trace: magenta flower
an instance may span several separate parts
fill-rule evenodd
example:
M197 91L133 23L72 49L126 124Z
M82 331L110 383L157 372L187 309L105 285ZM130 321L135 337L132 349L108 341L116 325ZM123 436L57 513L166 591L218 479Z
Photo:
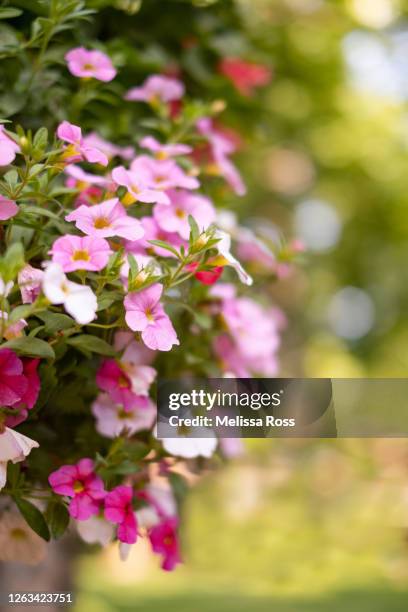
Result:
M130 329L134 331L140 331L142 339L148 348L154 350L169 351L173 345L178 345L179 341L170 319L165 312L163 306L159 303L163 288L161 284L156 283L141 291L137 292L129 293L124 300L124 304L126 311L126 321Z
M109 57L104 53L98 50L88 50L83 47L72 48L64 57L68 64L68 69L74 76L82 78L93 78L105 82L109 82L115 77L117 73Z
M161 568L167 571L173 570L181 561L180 551L177 533L178 521L176 517L168 517L158 524L152 527L149 531L149 538L154 552L163 556Z
M9 219L15 216L19 212L19 208L16 203L12 200L6 198L0 194L0 221L4 221ZM0 139L0 148L2 147L2 143ZM1 157L1 152L0 155Z
M194 177L187 175L177 163L172 159L159 160L146 155L139 155L131 164L130 169L134 174L139 175L144 184L153 189L166 190L176 188L191 189L193 190L199 188L199 181Z
M142 408L148 405L146 394L142 395L133 391L132 380L121 366L113 359L104 359L96 375L96 383L101 390L108 392L113 401L122 405L127 409L131 409L135 407Z
M106 239L90 236L81 237L72 235L67 235L59 238L54 242L52 248L49 252L52 257L52 261L61 265L64 272L69 272L77 270L101 271L107 264L110 256L112 252Z
M92 405L92 412L96 419L96 429L102 435L109 438L114 438L121 435L132 435L137 432L145 430L151 429L156 419L156 408L152 401L146 396L136 396L131 406L125 406L112 399L112 396L105 393L100 393Z
M86 146L83 139L81 128L66 121L64 121L57 127L57 135L60 140L69 143L65 148L64 159L69 163L80 161L86 161L90 163L98 163L104 166L108 166L108 158L97 147Z
M86 520L93 515L98 514L101 502L105 498L106 493L102 479L95 474L94 469L94 462L88 458L83 458L75 465L65 465L50 474L48 480L54 492L63 496L67 496L72 498L69 505L69 512L71 516L77 520Z
M6 348L0 350L0 405L5 406L13 406L22 401L22 399L27 392L28 384L27 378L24 374L24 370L23 363L12 350Z
M112 178L116 185L127 187L127 193L123 202L128 205L138 201L146 203L155 203L159 202L163 204L169 204L170 202L168 197L162 190L151 186L152 182L148 177L144 177L143 173L139 173L131 170L126 170L122 165L112 170Z
M137 524L135 514L132 506L133 492L130 486L120 485L115 488L106 495L105 500L105 509L104 514L106 519L111 522L118 524L117 536L120 541L129 544L135 543L137 539Z
M11 138L6 133L3 125L0 125L0 166L4 166L12 163L15 158L16 154L20 152L20 148L18 144Z
M43 270L32 267L30 264L26 264L20 271L18 275L18 282L21 294L23 304L30 304L34 302L40 294L41 290L41 286L44 274Z
M22 395L18 404L12 407L16 410L16 414L7 415L6 424L9 427L14 427L24 421L28 415L28 410L32 409L37 401L40 390L40 379L37 370L39 363L39 359L29 359L25 358L22 359L23 367L23 374L27 381L27 389Z
M192 152L192 148L189 145L173 143L175 144L162 144L152 136L145 136L139 143L142 148L150 150L154 153L156 158L162 160L166 159L180 155L184 155L188 154Z
M162 257L176 257L170 251L158 246L150 244L149 240L159 240L164 241L177 249L179 249L181 245L188 246L177 233L167 232L160 228L156 220L152 217L147 217L147 216L140 219L142 225L145 233L141 240L135 242L127 241L125 245L126 251L136 254L144 254L152 252Z
M190 228L188 220L189 215L193 216L202 231L208 228L216 219L216 212L212 203L206 196L191 194L185 191L178 191L174 190L169 193L171 200L171 206L164 206L160 204L155 205L153 212L155 220L161 229L167 232L176 232L184 239L188 239L190 234Z
M165 76L159 75L150 75L145 81L142 86L131 88L126 94L125 99L131 101L143 101L152 104L156 104L161 101L165 103L181 99L184 94L184 85L179 80Z
M139 220L127 215L125 210L116 197L105 201L97 205L91 206L82 205L65 217L66 221L75 221L76 227L89 236L100 237L106 237L119 236L134 241L139 239L144 235L144 231Z

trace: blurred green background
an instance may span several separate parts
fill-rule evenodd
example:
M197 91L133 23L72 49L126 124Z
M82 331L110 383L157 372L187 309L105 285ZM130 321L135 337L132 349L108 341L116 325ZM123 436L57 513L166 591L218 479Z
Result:
M249 185L249 194L241 205L241 215L253 226L263 216L303 239L307 246L306 265L290 278L270 288L272 298L288 312L289 323L283 343L282 374L289 376L406 376L408 361L408 203L407 158L408 136L408 4L402 0L243 0L239 5L250 32L274 68L273 83L262 95L262 104L249 106L248 113L259 112L262 122L257 145L241 151L241 167ZM143 543L138 543L126 565L119 562L117 549L82 557L77 569L77 612L143 611L148 612L255 611L304 612L335 611L366 612L407 610L408 602L408 444L403 440L263 441L249 442L242 457L204 476L189 498L185 510L183 540L185 565L169 576L161 571ZM217 41L229 53L241 42L225 35Z

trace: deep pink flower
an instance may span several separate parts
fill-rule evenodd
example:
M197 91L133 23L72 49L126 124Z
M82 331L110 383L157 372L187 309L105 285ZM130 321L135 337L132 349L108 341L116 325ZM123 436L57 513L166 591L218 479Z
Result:
M125 297L124 304L126 311L126 321L130 329L134 331L140 331L142 339L146 346L153 350L169 351L173 345L178 345L179 341L170 319L165 312L160 300L163 288L160 284L156 283L147 288L140 291L130 293Z
M94 78L101 81L108 82L112 80L116 76L117 72L114 67L109 57L104 53L98 50L88 50L83 47L72 48L64 57L68 64L68 69L74 76L84 78Z
M9 415L6 420L6 425L9 427L14 427L25 420L28 415L28 410L32 409L37 401L40 390L40 379L38 375L37 370L39 363L39 359L31 359L23 358L23 374L26 378L27 382L27 388L25 392L22 396L19 403L15 406L12 407L16 409L16 414Z
M154 552L163 556L161 568L167 571L173 570L177 564L181 563L180 549L177 532L178 525L178 521L176 517L169 517L153 527L149 530L149 538Z
M28 384L27 378L24 374L24 368L22 360L10 349L0 349L0 405L5 406L13 406L21 401L27 392Z
M123 202L128 205L138 201L145 203L155 203L159 202L163 204L169 204L170 201L167 195L161 190L152 186L152 181L142 173L130 170L126 170L122 165L113 169L112 174L112 179L117 185L126 187L127 193Z
M52 256L52 261L61 265L64 272L68 272L77 270L101 271L107 264L110 256L112 252L107 241L102 238L90 236L81 237L72 235L67 235L59 238L54 242L52 248L49 252Z
M139 220L127 215L126 211L117 198L114 198L90 207L82 205L65 217L66 221L75 221L76 227L89 236L100 237L106 237L119 236L134 241L139 239L144 235L144 231Z
M162 160L156 159L147 155L139 155L131 164L130 169L134 174L139 176L141 181L147 186L152 189L163 190L178 188L193 190L199 188L199 181L194 177L187 175L177 163L174 159L166 159Z
M4 221L9 219L15 216L19 211L19 207L14 201L7 198L0 194L0 221ZM0 139L0 150L3 144ZM1 152L0 155L1 157Z
M12 163L15 158L16 154L20 152L20 146L11 138L7 134L5 130L3 125L0 124L0 166L4 166Z
M105 500L105 509L104 514L106 519L111 522L118 524L117 536L120 541L129 544L135 543L137 539L137 524L135 514L132 506L133 492L130 486L120 485L115 488L106 495Z
M140 219L145 233L142 239L136 242L128 241L126 242L125 247L126 251L136 254L143 254L154 253L162 257L176 257L170 251L158 246L150 244L149 240L160 240L166 242L178 250L183 245L187 248L187 244L176 232L167 232L160 228L156 220L152 217L144 217Z
M227 137L220 131L215 128L211 119L203 116L197 123L197 129L208 141L210 148L213 162L209 168L212 174L223 176L226 181L237 195L245 195L246 189L241 176L237 169L228 156L234 152L236 148L231 139Z
M133 389L132 380L123 368L113 359L104 359L96 375L96 383L101 390L108 392L113 401L122 405L127 409L148 407L146 395L140 395L140 390L137 394Z
M175 143L166 144L162 144L152 136L147 136L142 138L139 144L143 148L147 149L153 152L156 158L161 160L166 159L180 155L184 155L188 154L192 152L192 148L188 145Z
M150 75L145 81L142 86L131 88L126 94L125 99L131 101L143 101L152 104L157 104L157 102L170 102L174 100L178 100L184 96L184 85L179 80L165 76L159 75Z
M26 264L20 271L18 275L18 282L21 294L23 304L29 304L34 302L40 294L42 282L44 274L43 270L32 267L30 264Z
M94 473L94 462L88 458L83 458L75 465L65 465L50 474L48 480L54 492L63 496L67 496L72 498L69 506L69 512L71 516L77 520L86 520L93 515L98 514L100 507L101 500L105 499L106 493L102 479Z
M196 272L196 271L199 266L199 262L194 262L185 267L189 272L195 272L194 276L200 282L205 285L213 285L219 279L222 274L223 270L223 266L216 266L209 270L203 270ZM207 262L208 264L211 262Z
M64 121L57 127L57 137L61 140L69 144L65 147L64 160L70 163L84 160L90 163L97 163L107 167L108 163L108 159L105 154L101 152L98 148L86 146L83 139L81 128L66 121Z
M219 71L230 80L238 91L245 96L251 96L255 88L268 84L271 78L271 70L264 65L246 61L239 58L227 57L222 59L219 65Z
M188 220L189 214L193 217L202 231L208 228L216 219L216 212L212 203L208 198L202 195L191 194L185 191L180 191L172 190L169 194L171 201L171 206L164 206L160 204L155 205L153 211L154 217L161 229L167 232L176 232L184 239L188 239L190 234L190 226Z

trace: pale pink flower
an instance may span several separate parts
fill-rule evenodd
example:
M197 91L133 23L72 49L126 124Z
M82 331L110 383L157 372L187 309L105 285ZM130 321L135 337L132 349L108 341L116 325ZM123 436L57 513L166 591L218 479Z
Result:
M277 265L276 257L266 244L259 239L250 228L239 227L236 232L237 250L238 256L243 260L253 262L257 265L269 270L274 270Z
M132 88L126 94L125 99L131 101L143 101L152 104L159 102L165 103L181 99L184 94L184 87L183 83L176 79L160 75L150 75L141 86Z
M127 347L124 352L121 359L121 365L130 379L132 386L132 391L137 394L144 395L148 395L149 390L156 377L157 373L155 369L150 366L144 364L149 363L149 356L146 357L140 349L145 347L136 341L132 341Z
M178 191L174 190L169 193L171 200L171 206L164 206L160 204L155 205L153 212L155 220L161 229L167 232L176 232L184 239L188 239L190 234L190 226L188 220L190 214L195 220L201 231L206 229L216 220L216 211L210 199L202 195L191 194L185 191Z
M118 236L134 241L140 239L144 234L143 228L139 220L127 215L126 211L117 198L113 198L105 201L97 205L91 206L82 205L65 217L66 221L75 221L76 227L86 234L90 236L105 238L107 237Z
M4 327L3 332L3 337L7 340L11 340L11 339L20 337L23 335L22 330L28 325L25 319L20 319L9 324L7 323L8 317L8 313L0 310L0 322L3 322Z
M92 132L85 136L84 135L83 141L86 146L98 148L101 151L110 159L114 157L120 157L126 160L130 160L135 156L135 151L134 147L130 146L122 147L103 139L100 135L95 132Z
M7 427L0 434L0 490L5 486L7 477L7 465L8 461L15 463L23 461L30 453L33 448L38 448L39 444L35 441Z
M176 188L181 188L191 190L197 189L200 184L197 178L187 175L174 159L166 159L162 160L156 159L147 155L139 155L131 164L130 169L135 175L139 176L144 185L152 189L165 190Z
M50 474L48 480L54 492L59 495L71 497L71 499L68 510L71 516L77 520L86 520L92 516L99 513L101 502L105 497L106 493L102 479L94 473L94 462L88 458L83 458L75 465L65 465Z
M12 163L15 158L16 154L20 152L20 147L6 132L4 126L0 124L0 166L4 166Z
M60 265L55 263L50 263L45 270L42 285L43 291L47 299L53 304L63 304L66 310L75 320L79 324L84 325L91 322L96 317L97 303L97 298L90 287L69 281L63 271Z
M112 184L108 177L89 173L83 170L81 167L74 164L71 164L65 167L64 171L69 177L66 182L67 187L76 188L85 188L91 185L97 185L103 187L109 188Z
M154 203L159 202L163 204L169 204L170 202L168 197L164 192L152 185L152 181L149 179L144 177L145 174L130 170L126 170L122 165L113 169L112 174L112 178L116 185L127 187L127 197L124 201L129 204L139 201L145 203Z
M98 148L86 146L83 139L81 128L66 121L64 121L57 127L57 137L61 140L68 143L64 152L64 159L69 163L85 160L90 163L97 163L107 167L108 163L108 159L105 154L101 152Z
M64 57L68 64L68 69L74 76L82 78L93 78L105 82L109 82L115 77L117 73L109 57L104 53L98 50L88 50L83 47L72 48Z
M192 148L189 145L178 143L161 144L158 140L151 136L146 136L140 140L140 146L153 152L156 158L162 160L181 155L186 155L192 152Z
M137 254L154 253L162 257L175 257L175 255L170 251L159 246L151 244L149 240L161 240L171 245L178 251L183 244L187 249L187 244L176 232L166 232L165 230L161 229L154 217L142 217L140 220L145 233L142 239L136 242L126 241L125 246L126 251L136 255Z
M169 351L173 345L178 345L179 341L170 319L161 304L160 299L163 289L162 285L156 283L147 288L137 292L129 293L126 297L124 303L126 311L126 321L130 329L134 331L140 331L143 342L150 348L154 350Z
M0 194L0 221L4 221L9 219L15 216L19 211L19 207L14 201L7 198ZM0 139L0 148L2 147L2 143ZM1 157L1 152L0 155Z
M231 140L214 128L211 119L204 117L197 122L197 129L207 140L211 148L211 152L213 159L212 172L223 176L226 181L237 195L243 196L246 192L246 188L241 176L237 169L228 156L235 151L235 147Z
M122 359L124 359L134 365L138 365L151 364L154 360L156 356L156 352L148 348L141 342L135 340L134 335L131 331L120 330L115 333L114 340L114 349L119 352L124 351Z
M120 541L129 544L135 543L137 539L137 523L135 514L132 507L133 491L131 487L123 485L119 485L107 494L105 500L105 518L109 521L118 524L117 536Z
M61 265L64 272L70 272L76 270L100 271L107 265L109 258L112 252L106 239L89 236L81 237L73 235L67 235L61 237L54 241L52 248L49 252L52 257L52 261Z
M137 396L137 400L133 402L132 407L127 407L114 401L108 393L103 393L98 395L92 406L92 412L97 421L96 426L97 431L102 435L109 438L113 438L126 434L130 436L137 432L145 430L151 429L156 419L156 410L155 406L151 400L144 396Z
M113 539L115 529L113 525L104 518L102 509L98 514L93 515L85 520L77 521L76 526L77 530L82 540L89 544L99 544L105 548Z
M20 271L18 275L18 282L23 303L28 304L33 303L39 295L41 291L41 285L44 274L43 270L32 267L30 264L26 264Z

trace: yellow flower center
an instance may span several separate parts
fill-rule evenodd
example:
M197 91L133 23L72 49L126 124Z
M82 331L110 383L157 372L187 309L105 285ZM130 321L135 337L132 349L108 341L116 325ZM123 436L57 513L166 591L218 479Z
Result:
M154 319L153 313L152 312L150 308L147 308L145 312L145 314L147 318L149 321L153 321Z
M181 219L185 218L186 214L184 210L177 208L175 211L176 216Z
M11 538L17 540L25 540L27 537L27 533L21 528L16 528L18 527L11 529L10 534Z
M86 70L93 70L95 69L94 65L93 65L90 63L86 63L84 64L83 65L83 69Z
M95 229L103 229L111 226L109 219L108 219L105 217L99 217L95 219L94 224Z
M85 488L82 482L80 481L75 481L73 487L75 493L79 493L83 492Z
M89 253L87 251L83 250L78 250L73 252L72 259L74 261L89 261L90 259Z

